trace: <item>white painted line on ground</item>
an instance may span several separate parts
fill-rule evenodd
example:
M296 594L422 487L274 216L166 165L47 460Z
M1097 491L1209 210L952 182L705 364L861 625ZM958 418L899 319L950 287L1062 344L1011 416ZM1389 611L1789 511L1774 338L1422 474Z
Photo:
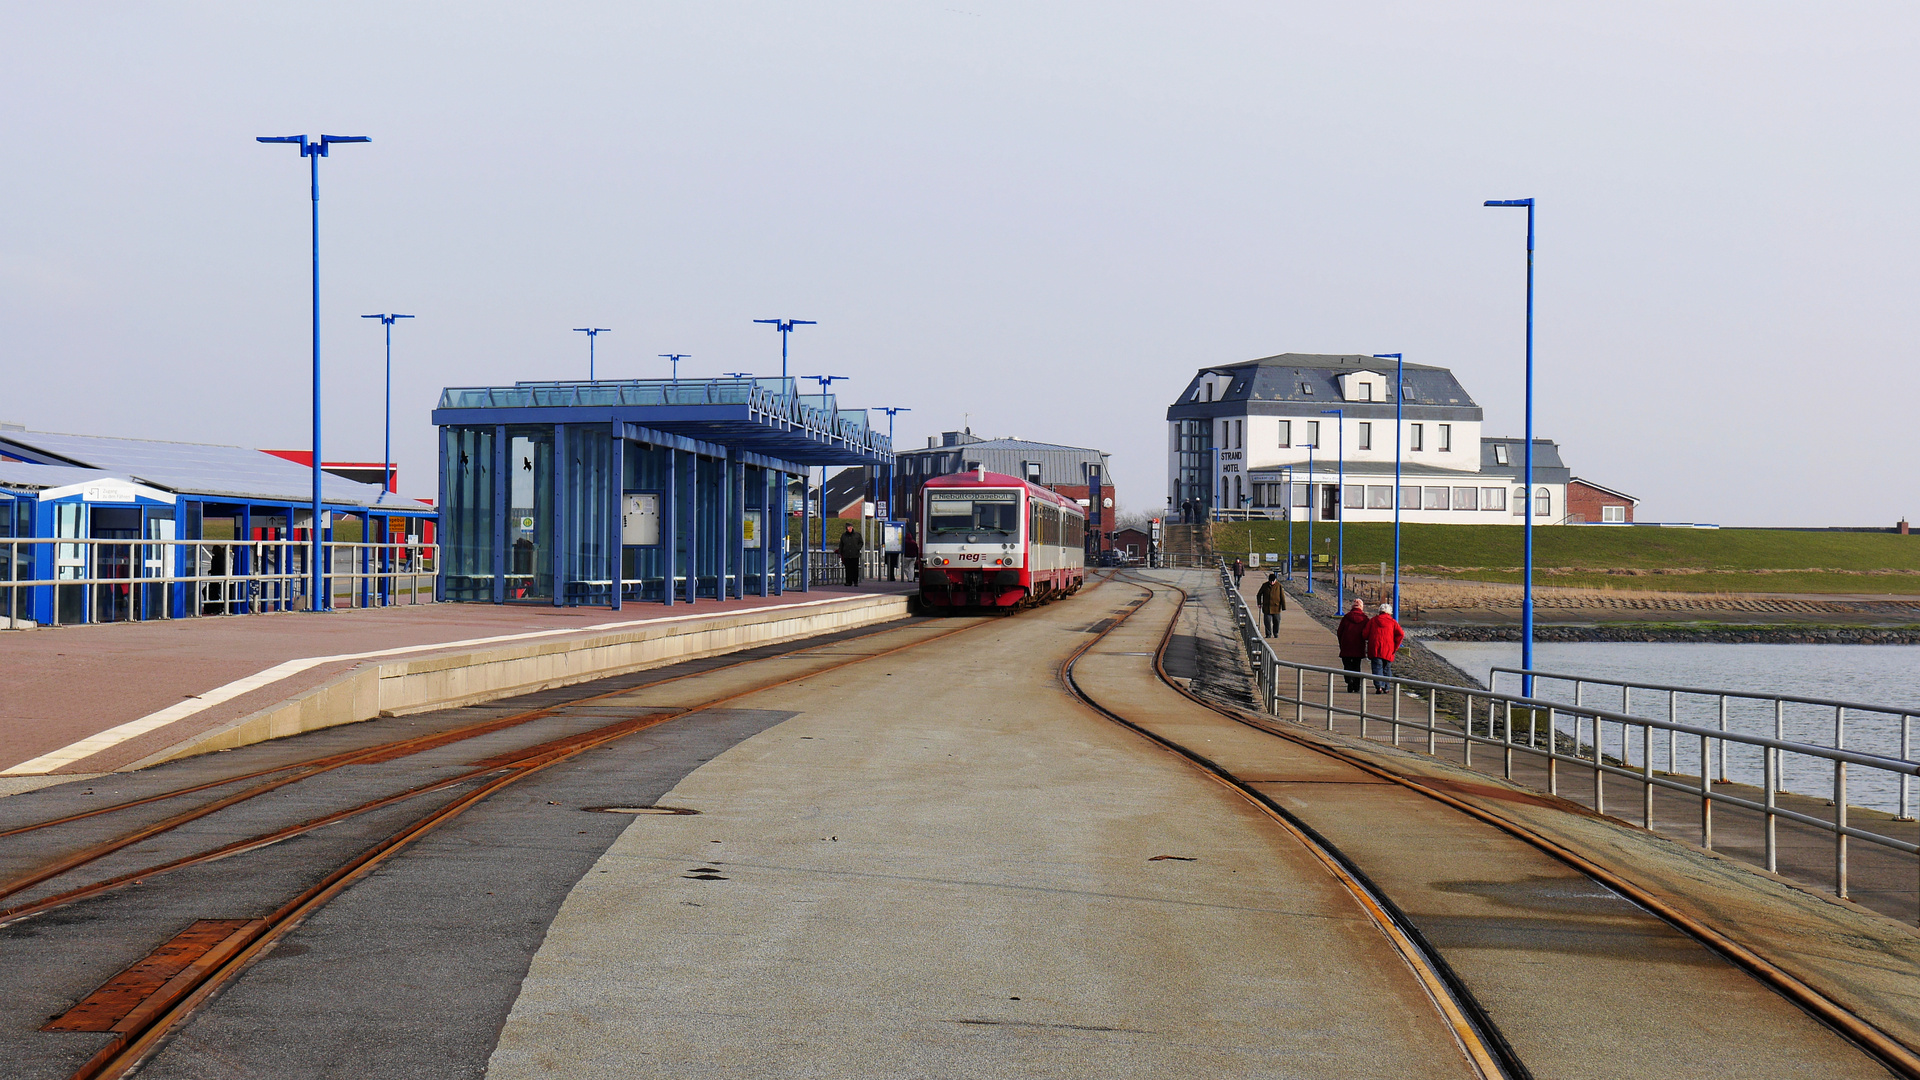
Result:
M252 691L324 664L380 658L427 651L437 651L582 633L609 631L723 616L798 609L883 594L854 594L816 600L658 618L633 619L590 625L351 653L290 660L136 719L105 730L38 757L0 770L0 777L43 775Z

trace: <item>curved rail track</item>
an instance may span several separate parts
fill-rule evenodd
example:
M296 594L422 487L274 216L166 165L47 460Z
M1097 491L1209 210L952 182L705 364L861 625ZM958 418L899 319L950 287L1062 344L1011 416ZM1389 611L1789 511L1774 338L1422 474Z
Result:
M456 773L303 821L0 908L0 927L181 869L239 855L419 797L468 785L471 789L394 829L240 932L219 961L189 980L170 983L165 1000L148 1002L140 1022L121 1033L72 1074L72 1080L107 1080L133 1072L178 1026L306 918L407 846L507 787L586 752L671 720L864 662L950 638L987 623L973 619L958 627L922 634L895 646L821 664L809 664L804 672L764 680L670 710L636 708L637 715L491 757ZM0 838L30 834L251 781L261 782L57 858L0 884L0 899L16 896L121 851L250 800L349 765L386 762L534 722L566 709L778 660L927 626L923 622L883 627L822 642L795 642L795 648L582 696L484 721L230 776L8 829Z
M1747 946L1687 915L1624 877L1513 820L1350 753L1287 730L1284 724L1206 699L1167 674L1165 656L1191 594L1179 586L1123 574L1118 579L1143 591L1147 596L1080 646L1061 667L1061 678L1071 694L1101 714L1184 759L1255 806L1304 844L1347 891L1413 970L1456 1039L1472 1070L1482 1077L1526 1078L1534 1075L1442 953L1349 856L1304 821L1198 749L1166 737L1125 715L1125 708L1103 704L1075 678L1075 666L1086 653L1144 607L1156 591L1164 590L1179 597L1150 660L1157 680L1197 706L1239 724L1341 762L1388 783L1396 784L1507 834L1635 904L1787 1001L1894 1075L1920 1080L1920 1054Z

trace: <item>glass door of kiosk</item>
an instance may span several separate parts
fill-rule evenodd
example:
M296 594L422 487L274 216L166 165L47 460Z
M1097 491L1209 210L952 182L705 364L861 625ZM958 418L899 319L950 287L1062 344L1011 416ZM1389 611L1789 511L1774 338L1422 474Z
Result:
M553 598L553 502L555 462L552 428L511 428L507 459L510 497L506 531L508 550L505 596L506 600Z

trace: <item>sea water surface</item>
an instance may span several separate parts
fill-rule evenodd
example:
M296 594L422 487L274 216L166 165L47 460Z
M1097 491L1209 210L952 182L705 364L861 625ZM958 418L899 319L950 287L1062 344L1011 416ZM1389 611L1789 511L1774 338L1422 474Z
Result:
M1535 644L1535 670L1623 681L1841 700L1920 712L1920 646L1681 643L1554 643ZM1904 725L1909 759L1920 755L1920 722L1892 714L1848 711L1844 718L1847 749L1901 758ZM1426 641L1422 643L1486 685L1490 667L1519 667L1519 643ZM1848 767L1848 804L1899 813L1901 787L1895 775L1859 766ZM1788 740L1834 746L1836 712L1830 707L1790 703L1781 717ZM1589 686L1581 694L1585 704L1664 720L1669 714L1669 696L1663 692L1633 690L1624 711L1619 689ZM1829 798L1833 790L1833 766L1826 761L1788 754L1784 766L1786 790ZM1653 768L1699 776L1698 739L1654 732ZM1727 699L1728 729L1766 737L1775 734L1776 714L1773 702ZM1673 708L1680 722L1718 729L1721 706L1717 695L1674 695ZM1763 779L1761 753L1736 744L1725 745L1725 776L1733 781L1758 785ZM1643 747L1637 729L1622 745L1620 729L1610 726L1605 734L1607 753L1639 765ZM1536 697L1572 703L1572 685L1543 680L1536 684ZM1517 692L1517 678L1502 674L1499 690ZM1920 785L1910 784L1911 809L1920 808ZM1582 731L1582 741L1591 745L1591 725ZM1721 753L1713 750L1716 776Z

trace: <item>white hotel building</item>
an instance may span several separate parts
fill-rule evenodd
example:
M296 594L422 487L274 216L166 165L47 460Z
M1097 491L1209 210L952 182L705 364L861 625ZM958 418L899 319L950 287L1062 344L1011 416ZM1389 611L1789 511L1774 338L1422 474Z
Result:
M1447 524L1520 524L1524 519L1524 439L1482 437L1482 411L1447 368L1404 364L1404 386L1394 386L1395 363L1363 356L1289 353L1236 364L1200 369L1168 413L1168 516L1176 521L1188 501L1203 515L1332 520L1392 521L1395 503L1395 397L1401 397L1401 521ZM1539 525L1565 521L1568 472L1553 441L1534 440L1534 518Z

